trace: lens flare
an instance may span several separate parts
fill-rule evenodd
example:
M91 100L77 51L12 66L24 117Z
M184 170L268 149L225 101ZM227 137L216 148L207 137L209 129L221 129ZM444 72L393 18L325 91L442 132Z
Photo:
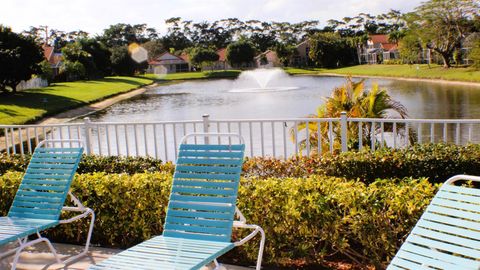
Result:
M136 43L132 43L128 46L128 50L130 54L132 59L138 63L141 63L148 60L148 54L147 50L140 46L140 45Z

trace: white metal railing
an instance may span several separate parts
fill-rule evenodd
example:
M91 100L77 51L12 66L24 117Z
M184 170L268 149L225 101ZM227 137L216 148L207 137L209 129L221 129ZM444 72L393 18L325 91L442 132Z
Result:
M92 122L86 117L83 122L52 125L0 125L0 151L22 155L30 153L42 139L79 139L85 142L86 152L90 154L132 156L149 156L168 161L174 161L177 156L178 143L185 134L196 132L239 133L244 137L247 145L246 152L247 156L269 156L285 158L295 154L306 155L314 153L355 150L367 147L373 150L382 147L391 147L400 148L415 143L438 142L448 142L457 144L476 143L480 142L480 119L385 119L363 118L347 118L345 112L338 118L302 118L280 119L230 119L220 120L210 119L208 115L204 115L202 120L184 121L141 122Z

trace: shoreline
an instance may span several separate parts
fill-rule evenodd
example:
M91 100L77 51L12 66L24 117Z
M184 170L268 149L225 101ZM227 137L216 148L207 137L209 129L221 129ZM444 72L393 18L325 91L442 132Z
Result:
M104 99L100 101L89 104L73 109L67 110L52 116L47 117L35 122L34 125L39 125L58 124L65 123L78 118L89 115L96 112L100 111L113 105L119 102L136 96L144 93L148 90L152 88L156 87L161 84L157 82L153 82L152 84L146 85L136 89Z
M292 76L323 76L328 77L326 76L337 77L347 77L349 76L361 78L368 78L385 79L389 79L407 81L412 81L423 82L436 83L456 85L469 86L480 87L480 82L459 81L440 79L423 78L403 77L389 76L367 75L342 74L336 73L320 73L316 74L296 74Z

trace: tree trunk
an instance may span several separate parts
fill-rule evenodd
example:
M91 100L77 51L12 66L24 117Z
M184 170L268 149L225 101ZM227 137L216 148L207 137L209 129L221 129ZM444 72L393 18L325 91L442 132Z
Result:
M441 53L441 56L443 60L444 65L442 66L445 68L449 68L451 67L450 60L450 54L446 53Z

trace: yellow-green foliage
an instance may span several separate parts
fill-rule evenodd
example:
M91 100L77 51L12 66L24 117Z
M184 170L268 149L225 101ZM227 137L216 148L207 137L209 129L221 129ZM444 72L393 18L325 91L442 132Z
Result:
M311 176L307 178L271 178L267 179L253 178L242 179L240 188L238 205L250 223L259 224L265 229L267 236L265 262L272 264L286 264L293 259L313 263L321 262L326 255L337 254L366 263L380 264L389 260L427 205L436 188L425 179L378 180L369 185L359 181L323 176ZM94 209L97 217L93 239L94 244L116 247L127 247L161 233L171 184L171 173L113 174L95 173L93 174L77 175L72 187L73 191L85 205ZM86 220L69 225L64 225L47 232L55 241L78 243L84 241L87 225ZM4 215L7 211L21 178L20 172L10 172L0 177L0 206ZM257 242L250 242L246 246L234 250L229 256L240 262L254 262L257 250ZM234 232L235 239L248 232ZM83 234L77 235L79 229Z

